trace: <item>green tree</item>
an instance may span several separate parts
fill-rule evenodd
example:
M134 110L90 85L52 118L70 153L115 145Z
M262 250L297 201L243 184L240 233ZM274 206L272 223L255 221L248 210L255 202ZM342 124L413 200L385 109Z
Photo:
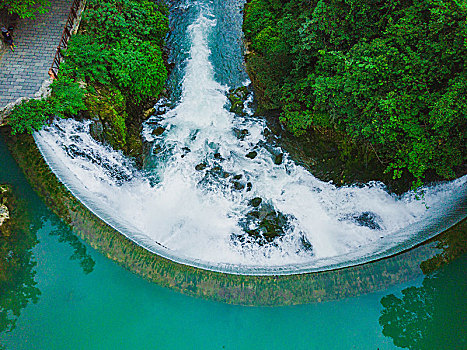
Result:
M252 0L246 7L244 30L252 51L248 58L248 65L260 99L261 106L266 109L281 109L281 119L294 133L299 134L312 127L332 129L343 133L356 143L363 143L371 147L395 178L410 175L418 186L426 176L450 179L463 172L456 173L467 160L466 135L463 131L467 127L466 106L466 80L467 35L466 26L467 8L464 3L456 0L382 1L358 0Z
M16 13L22 18L33 18L36 14L40 14L45 13L49 11L50 4L50 0L3 0L0 5L0 9L3 8L7 10L11 14Z

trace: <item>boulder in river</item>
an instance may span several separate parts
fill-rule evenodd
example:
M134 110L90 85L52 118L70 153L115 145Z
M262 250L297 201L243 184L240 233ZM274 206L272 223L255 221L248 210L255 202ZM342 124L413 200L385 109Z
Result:
M230 111L230 112L234 113L238 115L247 115L244 111L244 102L246 101L248 94L248 88L245 86L243 86L238 88L230 90L227 96L231 104Z
M245 155L248 158L252 159L256 158L257 154L257 152L255 151L251 151Z

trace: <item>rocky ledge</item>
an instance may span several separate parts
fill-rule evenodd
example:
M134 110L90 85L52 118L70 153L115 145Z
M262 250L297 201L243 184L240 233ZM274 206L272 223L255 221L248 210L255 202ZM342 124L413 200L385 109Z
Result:
M11 192L10 186L1 184L0 187L0 234L3 235L8 235L9 230L8 229L8 224L10 217L10 211L8 207L8 197Z

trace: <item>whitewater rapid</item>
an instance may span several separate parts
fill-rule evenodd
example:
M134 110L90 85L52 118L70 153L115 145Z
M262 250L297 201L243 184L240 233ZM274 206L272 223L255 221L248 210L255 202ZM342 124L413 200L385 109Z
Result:
M142 170L137 169L130 159L93 139L89 132L90 121L58 120L34 135L37 144L52 170L80 201L110 225L145 248L176 261L213 270L237 273L289 273L318 270L357 263L397 252L428 238L466 214L452 214L459 205L464 205L467 189L467 176L451 182L424 188L422 201L412 191L399 196L388 193L383 184L374 182L363 185L338 187L331 183L321 181L293 161L285 151L267 142L263 134L267 128L263 119L251 115L239 116L229 112L227 94L230 87L218 83L211 59L212 33L218 22L209 4L184 5L196 14L187 29L186 37L189 47L181 82L181 96L173 109L152 117L145 123L142 135L150 150L146 156L146 167ZM272 239L246 233L259 228L262 219L269 215L282 224L279 235ZM252 199L261 200L260 206L252 206ZM282 162L277 162L277 155L282 155Z

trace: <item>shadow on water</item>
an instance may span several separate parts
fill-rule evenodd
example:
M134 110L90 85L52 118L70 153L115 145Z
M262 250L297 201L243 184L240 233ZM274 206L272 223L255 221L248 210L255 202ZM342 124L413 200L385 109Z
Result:
M27 306L29 302L37 303L41 293L36 284L35 277L36 273L34 269L36 262L34 259L32 249L38 242L35 229L31 225L30 218L24 203L15 198L10 189L2 198L8 206L10 213L10 218L5 224L0 227L0 333L13 330L23 308Z
M62 222L57 216L51 214L47 208L39 198L27 184L23 174L12 157L4 141L2 134L10 131L3 127L0 131L0 161L3 166L0 175L0 183L6 182L14 185L18 197L23 198L28 198L27 205L25 203L25 210L28 211L31 219L31 232L35 232L43 227L45 222L49 221L51 225L54 229L50 231L50 235L57 236L59 242L67 243L74 251L70 259L79 261L84 273L89 273L93 271L95 262L87 252L86 247L72 231L69 227Z
M77 260L84 273L88 274L94 270L95 262L87 252L86 247L58 217L51 215L46 208L28 185L8 151L0 134L0 160L2 164L0 175L0 184L4 183L13 184L8 186L9 190L5 195L5 200L10 212L10 218L0 230L0 333L12 331L21 312L30 302L37 303L42 292L37 288L35 265L36 266L33 249L38 244L37 233L47 223L52 229L49 234L57 237L58 241L66 243L74 250L69 260Z
M467 221L465 220L448 231L437 240L437 248L441 249L437 255L421 263L421 269L426 275L420 287L412 286L402 290L401 295L389 294L381 299L382 310L379 320L384 336L392 338L395 346L412 349L467 349L467 300L464 295L467 287L467 279L465 275L465 269L467 262ZM457 262L442 266L461 255Z

